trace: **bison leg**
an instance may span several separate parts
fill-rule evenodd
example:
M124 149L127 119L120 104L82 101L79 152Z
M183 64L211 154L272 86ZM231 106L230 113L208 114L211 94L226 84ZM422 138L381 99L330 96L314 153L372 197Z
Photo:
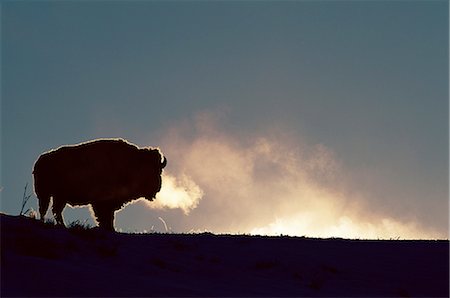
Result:
M54 197L53 199L53 203L52 210L57 224L60 225L64 226L64 222L62 214L62 212L65 206L66 205L64 201L59 200Z
M41 221L43 221L48 209L50 201L50 197L42 196L38 198L39 200L39 212Z
M114 214L115 210L109 206L105 206L97 204L92 206L95 214L96 215L99 226L99 227L110 231L114 231L114 223L113 225L114 219Z

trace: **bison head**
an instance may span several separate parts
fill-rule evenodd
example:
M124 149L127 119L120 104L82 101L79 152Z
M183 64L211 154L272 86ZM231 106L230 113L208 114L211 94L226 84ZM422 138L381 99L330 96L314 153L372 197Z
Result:
M159 149L142 149L142 163L144 166L145 176L144 174L143 189L143 194L146 199L152 201L156 195L156 193L160 191L161 187L162 180L161 179L162 169L166 167L167 163L167 159L161 153Z

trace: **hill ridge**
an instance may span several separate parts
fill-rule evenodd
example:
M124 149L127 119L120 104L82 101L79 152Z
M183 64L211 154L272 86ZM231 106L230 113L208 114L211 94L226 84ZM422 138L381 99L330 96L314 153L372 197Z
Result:
M342 296L413 296L444 297L449 295L448 286L449 240L351 240L339 238L326 239L297 237L276 237L241 235L187 234L135 234L113 233L96 229L85 229L79 226L70 229L46 224L30 218L0 214L1 240L1 296L8 296L177 296Z

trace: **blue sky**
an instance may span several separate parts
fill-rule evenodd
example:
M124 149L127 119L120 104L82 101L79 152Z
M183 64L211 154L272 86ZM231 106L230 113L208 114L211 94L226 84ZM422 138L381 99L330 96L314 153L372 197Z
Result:
M281 142L279 147L301 155L304 149L325 148L339 165L339 176L344 179L332 182L333 194L338 188L351 201L361 201L366 213L374 209L379 216L370 225L389 217L403 224L414 223L441 236L448 232L448 1L273 1L186 1L66 1L2 1L1 9L1 212L18 214L24 184L32 182L31 169L39 154L56 147L102 137L121 137L141 146L161 146L162 151L177 153L168 132L183 138L183 144L194 151L197 140L230 142L225 146L243 152L251 147L252 140L264 138ZM238 232L239 225L225 225L227 215L206 207L219 196L211 185L207 185L185 159L188 154L170 158L167 170L175 177L187 176L205 192L197 208L187 216L174 210L124 211L121 220L124 229L134 224L124 215L139 212L156 226L159 217L166 218L176 230L203 229ZM267 222L259 218L245 224L244 233L253 225L268 226L285 213L275 215L266 214ZM200 220L206 214L218 214L218 224ZM207 132L200 120L205 115L213 119ZM316 183L318 191L331 187L321 180ZM235 221L245 221L246 214L235 215ZM256 205L261 204L249 197L248 201Z

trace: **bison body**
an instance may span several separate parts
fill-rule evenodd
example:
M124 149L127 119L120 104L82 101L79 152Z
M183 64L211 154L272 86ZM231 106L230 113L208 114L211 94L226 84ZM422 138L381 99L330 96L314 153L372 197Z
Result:
M69 204L73 206L91 204L100 227L113 230L114 212L130 201L143 197L152 201L161 187L161 173L167 162L158 149L150 148L140 148L121 139L106 139L93 141L71 146L64 146L41 155L35 163L33 172L35 192L39 201L39 211L41 219L43 219L49 207L50 197L53 201L52 211L58 224L64 224L62 214L65 205Z

